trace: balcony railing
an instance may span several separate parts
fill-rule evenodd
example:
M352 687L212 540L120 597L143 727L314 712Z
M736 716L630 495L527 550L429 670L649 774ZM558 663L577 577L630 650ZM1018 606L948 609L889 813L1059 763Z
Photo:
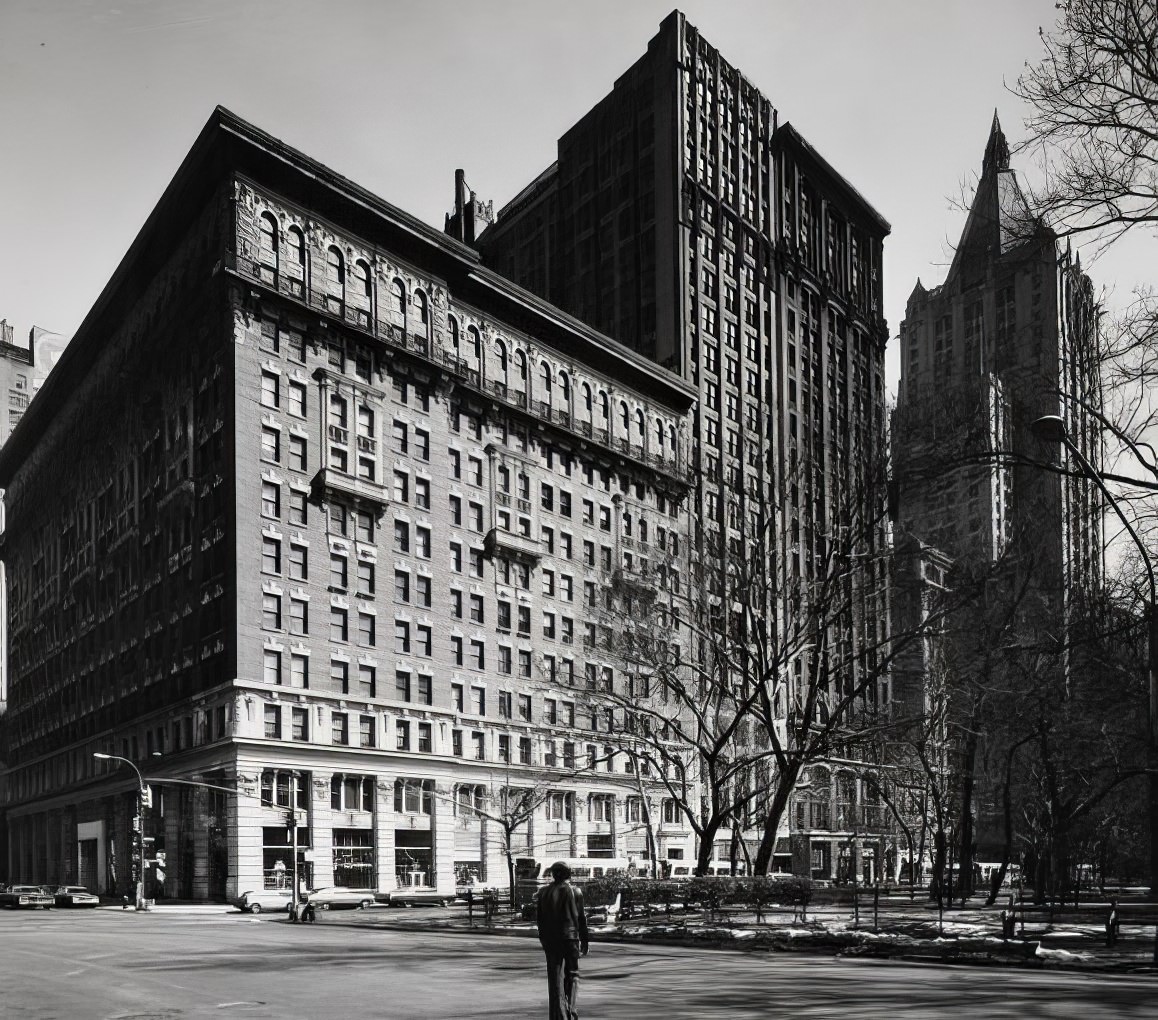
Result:
M327 467L320 470L315 476L312 483L315 491L326 495L343 497L374 512L384 509L389 501L388 491L385 486L375 481L355 476Z
M542 558L542 545L539 539L498 528L493 528L486 534L485 545L486 555L492 558L496 556L512 556L518 559L534 562Z

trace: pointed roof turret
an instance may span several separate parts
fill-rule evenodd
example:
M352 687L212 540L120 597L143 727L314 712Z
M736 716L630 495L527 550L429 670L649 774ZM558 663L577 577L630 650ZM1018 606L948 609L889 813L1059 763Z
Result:
M1010 149L1000 123L998 113L995 107L990 135L986 147L983 160L982 177L986 177L995 171L1008 170L1010 165Z

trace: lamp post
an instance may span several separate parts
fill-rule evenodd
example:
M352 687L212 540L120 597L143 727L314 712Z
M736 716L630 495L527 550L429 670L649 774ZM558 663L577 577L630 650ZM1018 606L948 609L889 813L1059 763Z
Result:
M136 774L138 780L137 797L137 816L139 828L137 871L137 878L135 892L135 909L139 911L147 909L144 898L145 847L144 838L144 803L146 790L142 775L137 766L128 758L101 752L94 752L93 757L102 760L112 760L124 763L130 766Z
M1150 893L1152 898L1158 898L1158 586L1156 582L1154 565L1141 538L1106 485L1101 475L1075 445L1066 430L1064 421L1058 415L1046 415L1035 420L1030 427L1032 433L1042 441L1062 444L1074 458L1084 474L1096 484L1121 521L1139 551L1146 569L1149 591L1149 599L1147 608L1148 710L1147 767L1149 787L1148 817L1150 832ZM1158 942L1156 942L1155 955L1158 962Z

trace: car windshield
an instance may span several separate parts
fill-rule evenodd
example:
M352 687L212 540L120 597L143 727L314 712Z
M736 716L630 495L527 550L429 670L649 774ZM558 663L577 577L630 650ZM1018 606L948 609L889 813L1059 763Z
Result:
M41 891L40 887L26 886L13 886L11 890L12 892L21 893L40 893Z
M63 891L67 893L86 893L89 891L83 887L66 887Z

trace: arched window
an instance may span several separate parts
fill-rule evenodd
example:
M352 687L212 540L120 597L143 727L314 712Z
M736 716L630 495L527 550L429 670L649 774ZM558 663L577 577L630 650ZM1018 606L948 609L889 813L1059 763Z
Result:
M630 432L630 423L628 407L625 401L620 401L620 417L622 429L622 434L624 439L629 438Z
M677 436L674 424L668 424L668 444L670 454L674 457L677 451Z
M499 375L499 380L504 386L509 385L508 375L509 369L509 364L507 350L506 346L502 339L497 339L495 343L495 351L497 360Z
M416 314L423 333L428 332L429 322L429 311L428 300L424 292L420 290L415 290L413 301L416 310Z
M590 385L585 382L582 383L583 407L586 419L590 421L592 416L593 408L593 404L592 391Z
M520 388L524 393L527 389L528 375L528 366L526 354L521 350L516 350L517 381Z
M599 396L601 425L604 429L609 428L610 414L610 402L606 392L600 391Z
M550 404L552 400L552 374L550 366L545 360L540 367L541 399L546 403Z
M326 288L326 299L329 310L341 313L344 304L345 282L345 270L343 256L337 247L331 245L327 251Z
M358 295L366 300L368 304L371 294L371 273L369 265L363 260L360 259L355 262L354 269L355 288Z
M288 277L289 289L291 293L300 297L304 295L304 290L306 255L305 240L304 234L300 228L292 224L286 231L286 273Z
M561 398L564 405L569 409L571 398L571 389L569 377L565 371L560 371L558 375Z
M455 353L459 353L460 343L460 335L458 321L452 316L448 316L448 331L451 348Z
M642 409L637 409L635 414L636 434L636 441L637 445L642 446L645 440L645 416Z
M476 362L481 360L482 348L480 332L476 326L472 325L468 329L468 335L470 346L470 353Z
M278 269L278 227L275 217L270 213L266 212L259 217L260 249L260 276L266 282L274 282Z
M405 284L399 279L395 278L392 283L391 290L391 315L397 325L404 327L406 319L405 314Z
M655 421L655 433L656 453L662 454L664 446L665 436L665 431L663 421L657 417Z

